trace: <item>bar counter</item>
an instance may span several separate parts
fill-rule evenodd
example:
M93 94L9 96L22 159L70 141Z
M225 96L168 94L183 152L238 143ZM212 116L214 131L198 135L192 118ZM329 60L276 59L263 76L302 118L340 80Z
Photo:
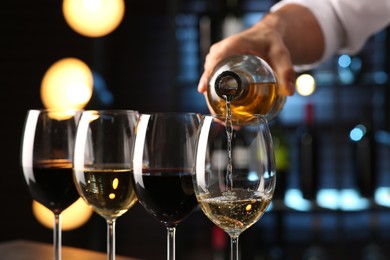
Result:
M44 260L53 260L53 244L48 244L23 240L16 240L14 241L9 241L0 243L0 260L37 260L35 259ZM107 256L105 253L97 252L84 249L62 246L62 260L106 260ZM120 256L116 255L116 260L141 260L134 258Z

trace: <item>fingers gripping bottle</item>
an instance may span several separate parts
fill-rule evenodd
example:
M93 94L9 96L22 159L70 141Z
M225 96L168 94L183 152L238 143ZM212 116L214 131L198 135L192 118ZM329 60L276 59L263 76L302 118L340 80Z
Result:
M207 91L207 100L209 108L213 113L226 115L227 108L226 103L230 101L230 108L233 115L238 116L244 116L250 114L262 114L266 116L268 120L272 119L282 110L285 100L285 96L278 95L277 83L273 71L267 63L259 57L251 55L235 55L222 60L214 69L211 75Z

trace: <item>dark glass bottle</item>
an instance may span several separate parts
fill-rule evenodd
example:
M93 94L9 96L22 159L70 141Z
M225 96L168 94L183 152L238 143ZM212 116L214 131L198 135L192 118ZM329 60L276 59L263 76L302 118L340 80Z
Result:
M369 122L357 125L354 130L361 132L361 136L353 140L353 152L354 169L356 174L357 186L360 193L363 197L372 198L375 192L377 182L376 153L376 146L374 136L372 129L372 124Z
M299 130L298 149L298 162L300 181L300 187L304 198L310 200L315 200L318 187L319 172L318 171L318 158L317 160L318 151L317 142L313 124L314 120L314 108L313 104L309 103L305 107L305 114L304 123L303 127Z
M289 168L290 164L290 160L289 149L285 131L284 132L282 126L276 118L270 125L270 129L272 133L276 165L277 174L278 174L277 182L275 192L273 197L274 199L284 201L285 192L287 187L286 185Z

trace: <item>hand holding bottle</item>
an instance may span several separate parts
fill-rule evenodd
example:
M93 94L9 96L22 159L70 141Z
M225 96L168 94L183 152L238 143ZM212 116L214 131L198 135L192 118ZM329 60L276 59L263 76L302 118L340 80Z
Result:
M276 30L264 23L260 23L238 34L226 38L212 45L205 61L204 67L204 71L199 82L198 89L200 93L206 92L208 83L213 69L220 61L231 55L250 54L258 56L262 58L268 62L274 70L280 86L279 90L279 94L286 96L289 96L293 94L295 90L295 75L289 52L286 47L281 36Z
M285 100L285 96L279 94L276 79L272 70L266 62L257 56L249 55L234 55L226 58L216 65L212 72L208 84L206 99L211 113L226 115L229 108L232 114L238 117L243 117L249 114L261 114L266 116L268 120L272 119L282 110Z

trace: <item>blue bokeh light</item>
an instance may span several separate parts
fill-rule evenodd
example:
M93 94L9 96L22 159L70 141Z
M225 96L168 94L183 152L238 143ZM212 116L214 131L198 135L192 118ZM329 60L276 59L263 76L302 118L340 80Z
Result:
M360 124L354 127L350 132L350 139L355 142L357 142L361 140L366 133L367 130L365 126Z
M344 54L339 57L338 62L339 66L343 68L348 68L351 64L352 59L351 58L349 55Z

